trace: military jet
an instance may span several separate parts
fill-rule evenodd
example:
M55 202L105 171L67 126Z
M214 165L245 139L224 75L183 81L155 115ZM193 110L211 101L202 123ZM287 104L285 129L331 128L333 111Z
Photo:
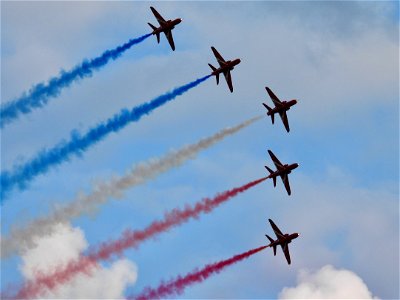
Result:
M217 69L217 68L210 64L207 64L211 67L212 71L211 75L215 75L216 76L217 86L219 83L219 74L222 73L224 74L226 81L231 92L233 92L233 87L232 82L231 75L230 71L234 69L234 67L240 63L241 61L242 60L238 59L226 61L224 59L213 46L211 48L219 64L220 68Z
M266 178L272 178L273 180L274 187L276 187L276 179L279 175L280 176L282 180L287 191L288 195L291 195L291 191L289 181L288 174L290 174L292 170L296 169L299 165L297 163L289 164L291 165L281 163L271 150L268 150L268 152L277 169L278 170L274 171L267 166L264 167L269 171L270 175Z
M288 244L294 239L298 238L300 233L285 234L284 235L271 219L269 219L270 224L277 238L277 240L272 239L269 235L264 235L269 239L270 243L267 247L273 247L274 256L276 256L276 249L277 245L280 245L283 251L287 261L290 266L291 262L291 261Z
M275 107L273 108L270 107L264 103L263 102L263 106L267 109L267 116L271 116L272 122L272 124L274 124L274 120L275 112L279 114L285 127L287 132L289 132L290 131L289 124L286 112L293 106L298 103L296 99L295 99L288 101L280 101L276 95L274 94L270 88L266 87L266 89L270 97L273 102Z
M176 27L174 26L180 23L181 23L182 19L179 18L174 20L167 20L167 21L158 13L154 7L150 7L150 8L157 20L160 26L158 28L150 23L147 24L153 29L152 35L156 35L158 44L160 41L160 33L163 31L173 51L175 50L174 39L173 41L172 30Z

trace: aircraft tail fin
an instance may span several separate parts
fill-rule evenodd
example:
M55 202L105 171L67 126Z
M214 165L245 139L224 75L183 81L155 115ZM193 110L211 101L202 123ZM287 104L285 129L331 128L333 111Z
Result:
M219 73L216 74L216 80L218 86L219 83ZM217 70L213 65L209 64L208 64L213 71L213 72Z
M160 42L160 33L158 32L156 33L157 41L159 44ZM153 25L150 23L147 24L154 30L158 29Z
M270 236L266 235L265 235L269 240L272 244L274 241ZM273 245L274 257L276 254L276 245Z

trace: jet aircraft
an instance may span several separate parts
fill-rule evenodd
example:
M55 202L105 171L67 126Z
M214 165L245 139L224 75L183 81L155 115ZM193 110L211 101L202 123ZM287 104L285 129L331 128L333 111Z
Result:
M296 169L299 165L297 163L289 164L291 165L281 163L271 150L268 150L268 152L277 169L278 170L274 171L267 166L264 167L269 171L270 175L266 178L272 178L273 180L274 187L276 187L276 179L279 175L280 176L282 180L287 191L288 195L291 195L291 191L289 181L288 174L290 174L292 170Z
M175 46L172 34L172 30L174 29L177 24L181 23L182 19L179 18L174 20L167 20L167 21L158 13L154 7L150 7L150 8L157 20L160 26L158 28L150 23L147 24L153 29L152 35L156 35L158 44L160 41L160 33L163 31L173 51L175 50Z
M275 107L273 108L270 107L264 103L263 102L264 107L268 110L267 113L268 116L271 116L272 122L272 124L274 124L274 120L275 112L279 114L285 127L287 132L289 132L290 131L289 124L286 112L293 106L298 103L296 99L295 99L288 101L280 101L276 95L274 94L270 88L266 87L266 89L270 97L273 102Z
M242 61L238 58L234 60L225 61L224 59L213 46L211 48L218 62L220 67L218 68L217 68L210 64L208 65L211 67L212 71L211 75L215 75L216 76L217 86L219 83L219 74L222 73L224 74L226 81L231 92L233 92L233 87L232 82L231 75L230 71L234 69L235 66L239 64Z
M298 236L299 238L299 233L285 234L284 235L271 219L269 219L270 224L277 238L276 240L272 239L269 235L264 235L269 239L270 243L267 247L273 247L274 256L276 256L276 249L277 245L280 245L283 251L287 261L290 266L291 262L288 243L289 244L294 238L295 240Z

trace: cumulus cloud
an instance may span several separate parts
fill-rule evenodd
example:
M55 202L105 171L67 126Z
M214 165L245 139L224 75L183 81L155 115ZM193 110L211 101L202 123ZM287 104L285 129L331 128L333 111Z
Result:
M90 299L111 298L123 298L123 292L127 286L135 283L137 278L137 266L127 259L120 259L112 264L108 267L102 267L98 269L90 276L83 274L77 276L67 284L59 287L53 291L41 296L41 298L62 299L71 299L86 298ZM22 257L22 263L20 269L25 279L33 279L35 272L47 272L53 269L55 266L64 265L71 260L77 259L82 252L89 246L81 229L75 228L68 224L59 224L53 234L49 236L38 238L36 241L37 246L25 253Z
M54 234L41 238L35 239L36 247L31 250L26 252L22 257L23 265L19 268L26 279L34 279L35 271L49 272L56 265L66 265L69 261L77 259L82 251L88 246L83 233L79 228L73 228L69 225L59 224L55 226Z
M337 269L331 265L326 265L314 273L302 269L299 273L297 281L298 283L296 287L286 287L279 293L279 299L375 299L364 282L358 275L351 271L343 269Z

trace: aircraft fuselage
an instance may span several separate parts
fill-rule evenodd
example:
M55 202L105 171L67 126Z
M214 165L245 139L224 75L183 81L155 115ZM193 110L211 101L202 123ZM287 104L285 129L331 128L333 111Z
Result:
M163 25L162 25L154 30L153 30L152 34L154 35L165 31L166 30L171 30L175 28L175 26L182 22L182 19L179 18L174 20L169 20Z
M300 235L297 233L294 233L290 234L284 234L283 237L281 237L275 240L268 245L270 247L272 247L276 245L281 245L287 243L291 243L292 240L297 238Z
M225 62L224 65L217 69L212 72L211 75L215 75L229 71L233 70L235 66L239 64L242 61L239 59L232 60L230 60Z
M270 178L281 176L286 174L290 174L292 170L296 169L299 165L296 163L292 164L289 164L291 165L286 164L280 169L272 173L267 177Z
M291 106L295 106L293 105L297 104L297 100L295 99L288 101L282 101L280 105L275 107L267 112L268 117L269 116L274 114L290 110Z

